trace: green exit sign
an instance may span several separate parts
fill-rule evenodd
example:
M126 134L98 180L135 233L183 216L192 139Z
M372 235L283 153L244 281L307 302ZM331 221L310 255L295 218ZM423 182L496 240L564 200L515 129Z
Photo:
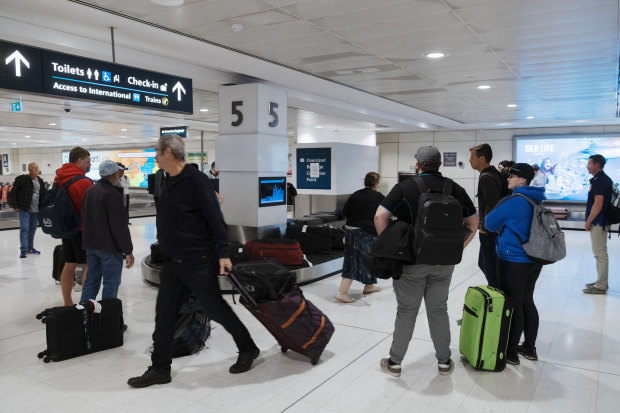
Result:
M14 102L10 104L11 106L11 112L18 112L22 110L22 106L21 102Z

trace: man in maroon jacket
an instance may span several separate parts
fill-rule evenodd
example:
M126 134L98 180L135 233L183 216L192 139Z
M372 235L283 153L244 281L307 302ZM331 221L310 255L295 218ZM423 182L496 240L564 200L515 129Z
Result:
M85 149L81 147L75 147L70 151L69 158L69 163L65 163L57 171L55 182L62 185L75 176L80 175L85 179L79 179L66 188L77 214L81 215L82 207L82 203L86 190L93 185L92 181L84 176L90 170L91 163L90 158L90 153ZM85 251L82 247L82 234L81 229L72 239L63 239L62 241L65 264L62 271L60 279L63 298L65 307L73 305L71 294L74 278L74 273L79 263L83 268L82 284L85 281L87 272L86 255Z

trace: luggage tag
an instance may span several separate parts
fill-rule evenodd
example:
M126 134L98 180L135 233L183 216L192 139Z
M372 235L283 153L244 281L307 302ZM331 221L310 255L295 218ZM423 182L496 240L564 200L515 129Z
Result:
M301 231L302 233L306 233L307 231L307 227L308 227L307 225L303 225Z

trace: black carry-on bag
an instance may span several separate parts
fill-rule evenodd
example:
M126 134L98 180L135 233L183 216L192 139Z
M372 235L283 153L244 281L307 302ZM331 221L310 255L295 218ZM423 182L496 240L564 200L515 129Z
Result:
M47 308L35 317L46 325L47 349L39 353L38 357L47 363L51 361L60 361L116 347L123 346L123 328L124 324L122 310L122 302L118 299L107 299L98 301L89 301L77 305Z
M237 276L238 269L234 265L232 273L228 274L231 283L241 296L240 303L253 314L275 338L280 346L283 353L290 349L309 358L313 366L319 362L320 357L334 332L334 327L328 318L316 307L310 301L305 299L301 290L295 284L292 289L282 288L277 292L268 278L261 277L257 271L257 282L263 284L265 289L270 292L268 297L262 300L255 300L250 292L244 286ZM246 266L252 263L245 263ZM250 273L246 272L245 277Z

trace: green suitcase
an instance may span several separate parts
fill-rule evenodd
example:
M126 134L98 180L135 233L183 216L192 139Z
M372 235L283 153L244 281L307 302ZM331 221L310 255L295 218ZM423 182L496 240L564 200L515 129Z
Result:
M474 368L493 371L502 371L506 364L506 352L513 310L513 304L512 299L499 290L488 286L477 286L469 288L466 293L461 326L459 346L461 354L465 357Z

